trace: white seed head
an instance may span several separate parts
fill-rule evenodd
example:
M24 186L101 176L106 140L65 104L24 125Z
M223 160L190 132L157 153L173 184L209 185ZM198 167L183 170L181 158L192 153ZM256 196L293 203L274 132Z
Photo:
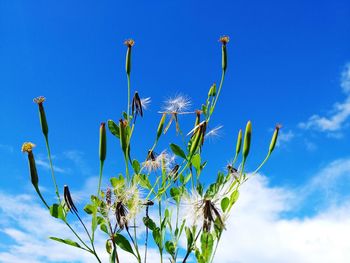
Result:
M166 112L173 113L180 113L185 111L188 110L191 105L191 101L190 100L187 96L182 95L178 95L165 101L164 109Z

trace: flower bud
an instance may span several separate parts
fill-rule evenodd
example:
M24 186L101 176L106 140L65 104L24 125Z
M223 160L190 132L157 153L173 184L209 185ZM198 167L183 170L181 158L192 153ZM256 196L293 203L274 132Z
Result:
M33 101L38 104L39 110L39 114L40 122L43 134L44 134L46 138L48 135L48 126L45 111L43 106L43 102L46 100L45 97L41 96L40 97L34 98Z
M238 134L236 146L236 154L240 154L239 153L241 149L242 139L242 129L240 129Z
M129 75L131 71L131 50L135 42L133 41L135 40L129 39L125 41L124 40L124 44L127 46L126 61L126 73Z
M100 126L100 132L99 149L99 153L100 161L103 162L105 160L106 156L106 133L105 124L103 121Z
M244 137L243 152L243 160L247 160L246 159L249 153L251 141L252 128L251 121L248 121L247 125L246 126Z
M120 126L119 124L120 130L120 141L121 147L124 153L124 154L126 158L127 152L127 130L126 132L127 126L128 124L126 120L123 121L122 119L118 122L120 122Z
M34 157L32 150L35 146L34 144L30 142L27 142L22 145L22 152L27 152L28 154L28 159L29 167L30 171L31 181L35 189L38 189L38 183L39 181L37 172L36 165Z
M277 124L274 131L270 144L269 150L269 154L271 154L275 147L277 141L279 130L282 126L279 124Z
M158 140L161 135L161 134L163 131L163 129L166 117L166 113L163 113L162 117L159 123L157 131L157 139L155 140Z
M229 37L228 36L224 36L219 39L219 40L222 44L222 67L223 71L226 71L227 67L227 53L226 46L229 41Z
M208 93L208 97L212 97L216 96L216 84L214 83L210 88Z

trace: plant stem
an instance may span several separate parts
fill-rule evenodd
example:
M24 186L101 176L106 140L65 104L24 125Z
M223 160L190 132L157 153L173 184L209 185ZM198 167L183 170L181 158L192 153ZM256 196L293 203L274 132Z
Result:
M127 96L128 100L127 107L127 111L128 123L129 121L130 115L129 117L130 111L130 74L127 74L127 80L128 92Z
M100 195L101 184L102 180L103 170L104 165L104 161L100 161L100 165L99 178L98 188L97 193L97 197L101 196Z
M93 253L99 262L101 262L97 254L96 253L95 247L94 246L94 242L90 234L82 220L78 214L78 213L73 210L74 212L74 213L82 225L90 240L90 242L92 246Z
M53 165L52 161L50 148L49 143L48 136L44 134L46 146L48 155L48 157L50 165L52 179L54 184L55 188L56 195L58 199L60 204L61 204L61 199L60 197L58 188L54 173Z
M216 106L217 101L219 97L223 84L225 76L225 72L223 69L222 72L219 88L215 98L215 100L212 106L210 106L214 109L209 111L211 112L209 112L210 114L208 117L207 121L209 122L211 116Z
M161 204L161 200L160 198L158 203L159 213L159 221L161 232L162 234L162 230L163 231L161 226L162 222ZM161 239L161 244L160 244L161 246L159 247L160 255L160 262L163 263L163 255L162 250L161 248L163 244L163 239L162 241L163 235Z

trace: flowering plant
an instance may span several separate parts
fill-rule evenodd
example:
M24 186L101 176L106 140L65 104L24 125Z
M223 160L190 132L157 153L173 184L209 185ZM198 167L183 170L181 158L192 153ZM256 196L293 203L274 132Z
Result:
M200 178L207 162L202 158L203 146L208 136L216 133L218 128L208 131L208 126L217 104L224 81L227 67L227 45L230 39L225 36L220 38L222 53L222 71L220 85L213 84L210 88L206 100L199 110L189 111L189 101L184 95L169 99L161 112L159 124L156 130L154 143L142 161L133 158L132 147L132 136L137 123L137 117L142 117L150 98L142 99L136 91L132 99L130 95L131 58L134 42L131 38L124 43L127 47L126 56L127 94L127 107L119 121L108 120L107 124L101 122L99 147L100 171L96 194L91 195L91 200L83 209L91 218L91 226L89 230L75 205L68 186L64 185L62 198L56 181L52 161L48 133L49 129L43 104L46 98L40 97L33 100L38 104L41 127L45 139L57 201L50 206L40 191L38 175L33 152L34 144L29 142L23 144L22 151L28 153L31 181L41 200L52 216L62 221L72 232L77 240L50 237L51 239L80 249L92 254L98 262L102 261L95 247L95 235L98 230L106 235L106 251L109 255L109 262L123 262L127 260L121 257L121 250L128 252L139 262L147 262L147 251L151 241L158 250L160 263L166 257L172 262L187 262L192 256L200 263L212 262L223 232L226 228L226 221L239 196L239 187L261 168L270 156L275 147L280 126L275 128L266 157L254 173L246 174L245 166L250 149L252 133L252 123L248 121L243 136L242 129L238 132L235 155L232 162L228 164L225 171L219 171L216 178L207 187ZM125 173L109 179L111 185L102 190L101 186L107 146L106 125L110 132L120 143L125 165ZM173 123L176 128L176 132L182 135L180 120L184 114L194 115L195 119L193 128L184 138L184 146L171 143L168 149L159 154L155 152L159 141L168 131ZM67 218L70 211L77 218L85 231L86 238L81 237ZM187 207L192 217L182 215L180 207ZM142 215L141 223L137 220ZM151 214L150 209L157 212ZM241 162L237 165L239 158Z

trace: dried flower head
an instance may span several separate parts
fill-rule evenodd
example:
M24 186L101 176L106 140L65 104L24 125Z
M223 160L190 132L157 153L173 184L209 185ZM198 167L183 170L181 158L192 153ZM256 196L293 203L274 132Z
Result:
M130 48L130 47L134 46L135 42L133 39L128 39L124 41L124 45L125 45Z
M21 150L23 152L31 152L32 150L36 145L30 142L27 142L23 143Z
M221 38L220 36L219 42L220 42L224 45L226 45L229 41L229 37L227 36L222 36Z
M76 213L78 213L78 211L76 207L73 202L69 189L70 188L66 185L64 185L64 197L65 203L70 211Z
M42 104L46 99L44 96L40 96L35 98L34 97L33 102L38 104Z
M112 200L113 204L112 210L114 211L115 218L120 229L127 228L128 226L128 222L137 216L142 202L140 197L141 195L140 191L136 184L128 187L119 188L114 189L114 200Z
M138 113L142 118L143 116L143 106L140 98L137 91L134 94L132 102L132 114L135 122L137 117Z
M165 151L164 151L158 155L153 151L150 150L148 153L146 161L143 164L144 167L150 172L157 170L163 167L165 170L170 171L173 164L175 160L175 156L170 154Z

